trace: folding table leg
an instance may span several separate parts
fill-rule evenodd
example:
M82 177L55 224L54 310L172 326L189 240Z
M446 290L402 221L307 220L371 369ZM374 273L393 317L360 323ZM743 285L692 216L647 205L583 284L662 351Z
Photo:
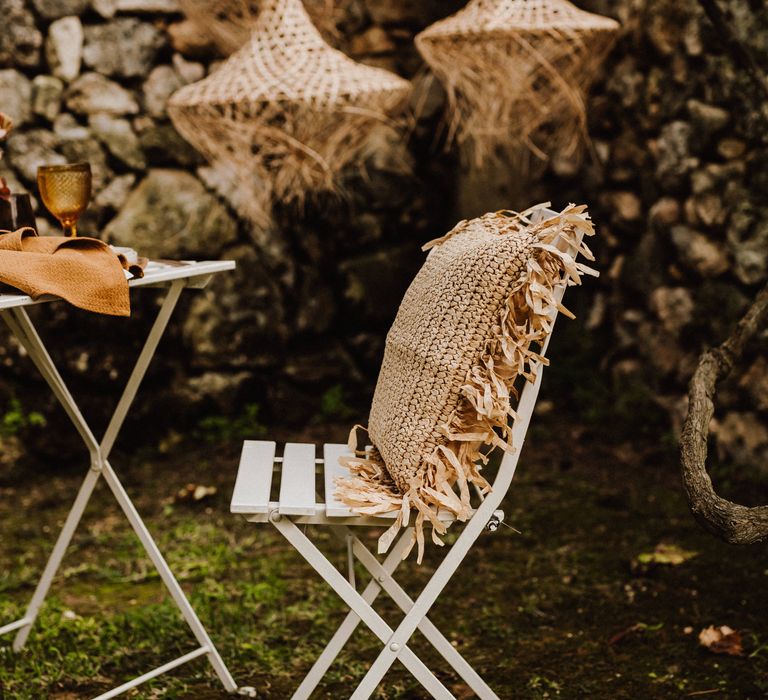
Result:
M140 516L109 463L105 462L103 472L105 480L126 516L174 601L200 645L205 649L209 660L225 689L230 692L237 690L237 686L205 629L181 588Z
M101 700L113 697L165 672L205 654L226 690L233 693L237 686L199 619L187 599L107 459L113 445L175 307L185 283L180 280L171 284L111 419L102 442L98 443L72 397L26 312L23 308L13 309L10 314L0 314L23 346L63 407L83 439L91 455L91 469L84 480L23 619L0 629L1 632L19 628L13 648L18 651L24 644L100 475L104 474L107 483L200 646L195 650L100 696Z
M100 471L92 470L88 471L66 520L27 608L24 617L29 621L18 632L13 642L13 650L17 652L21 650L25 644L49 590L50 586L67 550L100 475Z
M291 700L307 700L324 676L359 624L361 619L354 611L350 611L293 695ZM381 567L390 576L401 562L403 552L410 544L410 536L412 528L407 528L401 537L391 549ZM369 583L362 594L363 599L368 605L372 604L382 589L376 576Z
M351 586L347 580L325 557L290 518L277 516L272 523L305 559L383 643L387 644L393 630L359 593ZM396 647L397 657L430 694L439 700L454 700L454 697L408 646L401 648Z
M2 313L2 318L27 352L80 434L91 456L92 467L86 475L31 599L24 616L25 624L19 628L13 643L13 650L19 652L24 646L57 571L78 525L100 475L99 466L99 446L57 370L23 307Z

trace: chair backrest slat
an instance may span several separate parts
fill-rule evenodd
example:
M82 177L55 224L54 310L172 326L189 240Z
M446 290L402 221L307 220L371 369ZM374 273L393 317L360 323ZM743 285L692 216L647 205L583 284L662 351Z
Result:
M494 489L493 496L494 508L500 504L512 480L534 410L542 381L544 367L540 363L535 369L536 380L532 383L527 382L522 390L516 411L519 417L513 423L511 440L514 450L505 454L493 485ZM556 286L555 297L558 303L562 302L568 284L564 282ZM557 318L557 313L552 323L552 328L543 346L540 354L545 357L551 340ZM574 247L560 240L556 245L575 256L577 251ZM556 215L552 210L542 210L541 216ZM580 232L577 237L577 247L581 242L584 234Z

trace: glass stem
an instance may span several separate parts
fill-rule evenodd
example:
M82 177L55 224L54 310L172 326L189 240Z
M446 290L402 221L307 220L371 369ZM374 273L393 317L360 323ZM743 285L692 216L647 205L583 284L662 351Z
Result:
M62 222L64 236L71 237L76 237L77 233L76 220L74 221L68 221Z

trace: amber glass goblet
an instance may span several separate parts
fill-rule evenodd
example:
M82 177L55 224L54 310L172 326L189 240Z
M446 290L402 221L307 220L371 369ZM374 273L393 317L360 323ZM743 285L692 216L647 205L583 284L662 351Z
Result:
M75 163L77 164L40 166L37 172L37 178L38 186L42 200L46 207L60 221L65 236L77 236L76 222L87 207L91 196L91 169L89 163Z

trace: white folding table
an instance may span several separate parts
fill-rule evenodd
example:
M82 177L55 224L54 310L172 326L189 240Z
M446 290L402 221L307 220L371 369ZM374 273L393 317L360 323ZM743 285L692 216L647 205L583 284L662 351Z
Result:
M143 278L129 281L130 288L147 287L162 287L167 289L158 313L101 441L97 440L60 375L26 311L28 306L54 301L57 297L42 297L36 300L20 293L0 293L0 316L24 348L75 426L89 452L90 466L23 618L0 627L0 635L16 631L12 649L19 651L24 645L96 484L103 477L138 537L174 601L198 642L197 648L99 696L98 700L114 697L148 680L201 656L207 657L227 692L236 692L238 688L222 659L109 462L109 455L182 291L185 287L203 288L214 274L235 269L234 261L204 261L175 263L149 262ZM244 694L251 690L243 688Z

